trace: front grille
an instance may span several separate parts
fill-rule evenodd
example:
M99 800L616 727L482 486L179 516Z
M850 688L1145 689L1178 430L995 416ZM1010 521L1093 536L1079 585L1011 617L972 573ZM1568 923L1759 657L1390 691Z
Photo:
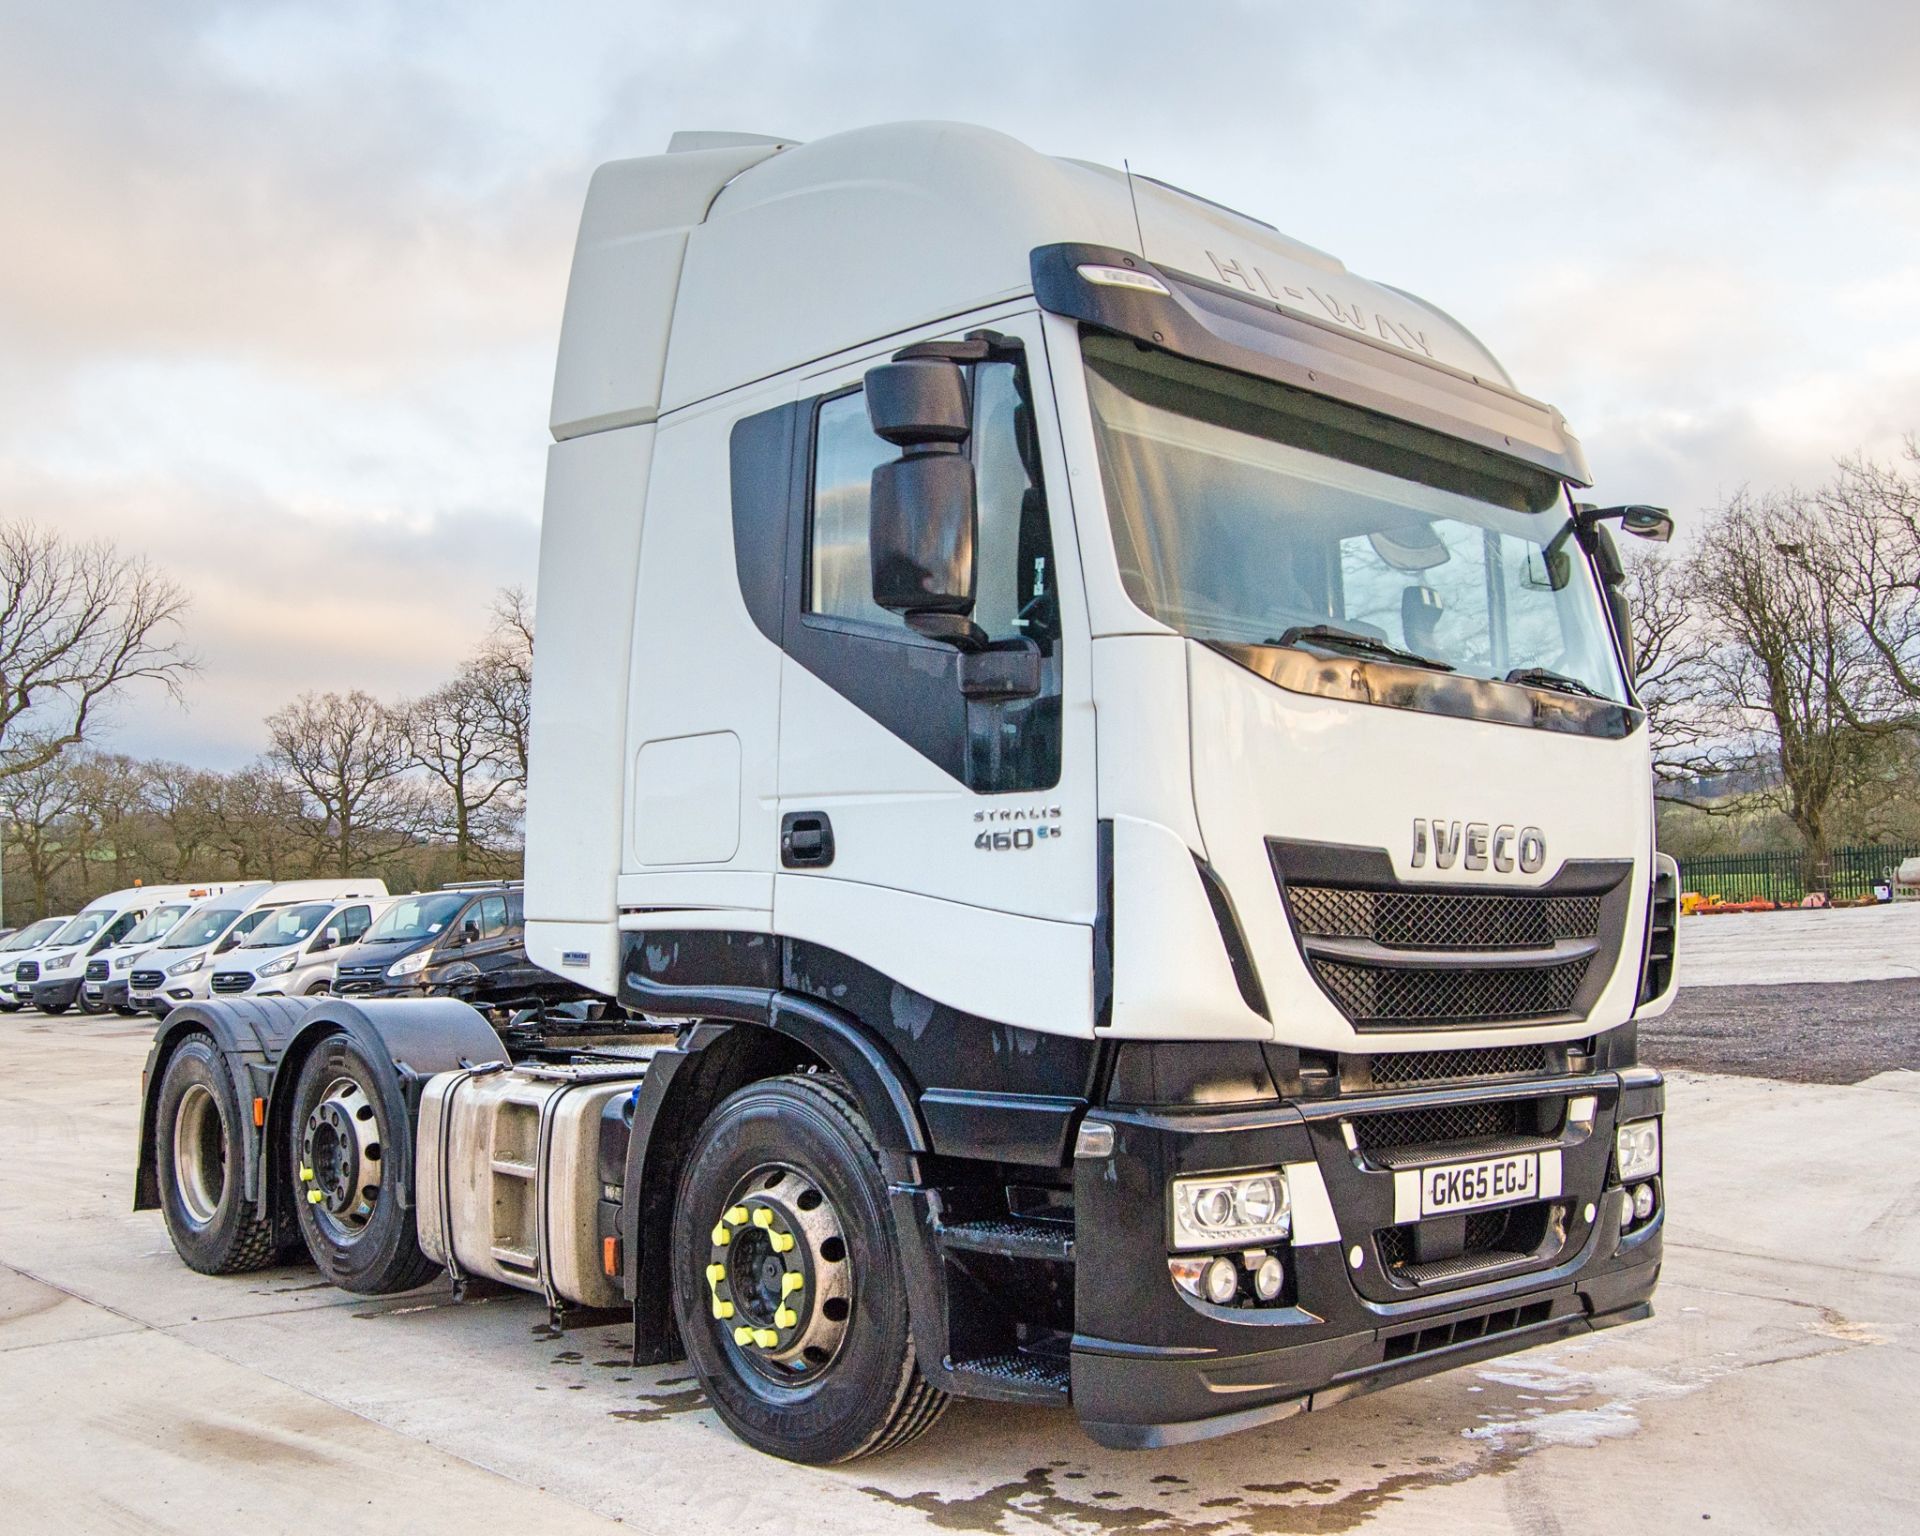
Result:
M40 967L37 961L23 960L17 964L14 978L16 983L25 983L37 981L40 976Z
M1374 1086L1388 1086L1474 1080L1485 1078L1542 1074L1549 1070L1551 1059L1546 1045L1529 1045L1423 1052L1388 1052L1367 1058Z
M130 989L143 992L159 990L164 982L164 973L158 970L135 970L130 977Z
M1353 1133L1355 1147L1364 1153L1489 1141L1505 1141L1551 1134L1557 1130L1565 1100L1551 1098L1485 1100L1355 1115L1347 1122Z
M90 960L85 971L85 980L91 982L106 982L109 978L109 962L105 960Z
M211 990L218 994L231 994L245 992L252 984L255 978L251 972L219 972L214 975L211 982Z
M1417 1258L1415 1224L1378 1229L1374 1234L1382 1265L1390 1275L1419 1285L1460 1278L1489 1268L1539 1257L1555 1227L1556 1213L1554 1202L1544 1201L1498 1209L1470 1212L1463 1217L1464 1237L1458 1250L1423 1262Z
M1557 940L1589 938L1598 929L1601 899L1598 895L1551 896L1361 889L1300 885L1286 888L1296 921L1304 932L1327 937L1366 939L1392 948L1479 949L1550 948Z
M1319 959L1313 961L1314 976L1355 1024L1505 1021L1555 1015L1571 1011L1590 964L1590 957L1583 956L1559 964L1499 969L1383 968Z

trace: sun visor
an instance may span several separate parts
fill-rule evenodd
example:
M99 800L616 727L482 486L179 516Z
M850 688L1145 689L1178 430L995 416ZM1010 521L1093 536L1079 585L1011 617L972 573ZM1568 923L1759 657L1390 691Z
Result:
M1198 277L1155 266L1136 255L1098 245L1064 244L1036 248L1031 258L1036 298L1043 309L1181 356L1249 374L1447 435L1586 487L1591 481L1582 449L1557 410L1494 382L1426 358L1362 332L1291 312L1281 305Z

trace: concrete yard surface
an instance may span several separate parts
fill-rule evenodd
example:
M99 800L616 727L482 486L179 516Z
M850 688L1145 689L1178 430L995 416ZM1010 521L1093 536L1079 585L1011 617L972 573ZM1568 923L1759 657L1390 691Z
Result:
M629 1529L660 1533L1161 1532L1216 1536L1353 1531L1444 1533L1886 1532L1920 1529L1910 1435L1919 1418L1920 1076L1891 1072L1845 1087L1682 1073L1669 1086L1667 1264L1653 1320L1449 1373L1237 1436L1156 1453L1110 1454L1084 1439L1069 1413L959 1403L927 1439L899 1454L827 1470L793 1467L750 1452L722 1428L681 1366L630 1368L623 1326L550 1335L537 1298L496 1292L454 1306L442 1284L380 1301L344 1295L303 1267L214 1280L177 1263L157 1214L130 1212L139 1073L149 1029L118 1020L13 1016L0 1024L0 1531L443 1532Z
M1920 900L1859 908L1793 909L1778 912L1730 913L1682 918L1679 931L1678 976L1683 988L1794 983L1839 983L1920 977Z

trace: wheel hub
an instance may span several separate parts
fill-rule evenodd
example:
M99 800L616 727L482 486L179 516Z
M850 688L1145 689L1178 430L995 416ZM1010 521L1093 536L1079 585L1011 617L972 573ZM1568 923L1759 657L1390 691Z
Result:
M365 1226L380 1192L382 1159L377 1116L362 1087L354 1080L343 1078L330 1083L303 1126L300 1178L309 1204L352 1233Z
M743 1179L712 1229L709 1261L705 1270L711 1314L723 1333L754 1367L783 1381L801 1379L825 1369L835 1357L846 1334L853 1296L852 1268L837 1213L811 1181L794 1169L764 1166Z

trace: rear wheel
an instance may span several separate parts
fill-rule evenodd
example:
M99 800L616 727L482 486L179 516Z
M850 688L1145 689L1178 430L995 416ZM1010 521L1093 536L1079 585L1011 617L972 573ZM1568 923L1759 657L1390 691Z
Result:
M244 1131L239 1098L211 1039L200 1034L183 1041L170 1056L164 1072L152 1122L162 1210L174 1248L189 1266L206 1274L228 1274L260 1269L275 1262L276 1253L271 1220L261 1220L243 1191Z
M358 1044L342 1033L326 1037L305 1060L295 1084L285 1161L293 1180L295 1211L308 1251L323 1275L336 1286L361 1294L383 1294L416 1288L434 1275L438 1268L420 1252L412 1213L401 1204L386 1172L391 1150L399 1147L411 1128L389 1123L379 1085L387 1064L372 1061Z
M737 1435L763 1452L811 1465L841 1462L903 1445L933 1425L949 1400L920 1374L910 1332L906 1290L874 1138L856 1102L838 1080L793 1075L751 1085L722 1102L702 1128L682 1177L672 1228L673 1300L679 1331L708 1398Z

